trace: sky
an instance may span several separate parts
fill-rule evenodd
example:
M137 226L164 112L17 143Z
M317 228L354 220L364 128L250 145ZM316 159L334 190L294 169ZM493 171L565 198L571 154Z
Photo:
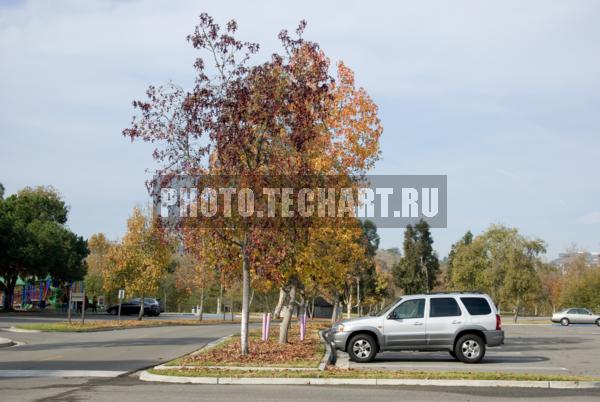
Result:
M309 21L304 37L318 42L333 62L342 60L355 71L357 83L365 88L378 105L384 130L381 140L382 157L371 174L439 174L448 175L448 228L433 230L434 246L442 258L467 229L478 235L494 222L518 228L524 235L546 240L549 260L572 246L600 252L600 183L597 176L600 149L600 3L596 1L379 1L311 1L293 2L271 1L30 1L0 0L0 179L9 195L26 186L54 185L70 206L69 227L85 237L100 231L115 239L123 235L132 206L150 201L144 183L154 166L150 144L132 143L120 135L133 116L132 100L143 99L146 86L174 82L188 89L193 81L195 52L184 38L192 31L202 11L211 14L223 25L231 18L238 20L240 39L261 43L259 58L266 59L278 48L277 33L284 28L293 30L301 18ZM403 229L381 229L381 248L402 247Z

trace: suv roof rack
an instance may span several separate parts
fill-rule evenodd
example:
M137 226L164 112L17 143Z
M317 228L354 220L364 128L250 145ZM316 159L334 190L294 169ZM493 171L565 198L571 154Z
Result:
M438 292L431 292L427 293L428 295L447 294L484 294L480 291L440 291Z

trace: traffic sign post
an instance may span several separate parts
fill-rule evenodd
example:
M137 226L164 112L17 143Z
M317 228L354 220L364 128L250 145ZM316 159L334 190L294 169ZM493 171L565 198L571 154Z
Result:
M82 302L82 317L81 315L82 324L84 323L85 305L85 291L81 292L72 292L71 290L70 295L70 307L72 302L79 303L77 302Z

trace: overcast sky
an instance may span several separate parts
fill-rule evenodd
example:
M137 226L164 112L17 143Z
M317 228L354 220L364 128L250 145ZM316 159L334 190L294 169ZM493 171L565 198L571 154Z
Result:
M448 228L434 230L435 248L445 257L451 244L470 228L477 235L493 222L517 227L525 234L547 240L549 259L574 244L591 251L600 251L600 36L600 1L391 1L387 2L317 1L23 1L0 1L0 180L10 194L27 185L54 185L71 207L69 226L86 237L97 231L114 238L121 237L133 205L149 201L144 184L153 165L148 144L131 143L120 135L132 116L131 100L142 98L147 85L172 81L187 87L193 81L195 53L185 39L204 10L223 23L232 17L238 21L240 38L261 43L263 59L278 47L276 35L283 28L294 29L301 18L309 21L305 37L318 41L333 61L344 60L380 107L380 116L385 129L382 138L382 160L375 166L374 174L448 174ZM382 247L402 247L403 229L381 229Z

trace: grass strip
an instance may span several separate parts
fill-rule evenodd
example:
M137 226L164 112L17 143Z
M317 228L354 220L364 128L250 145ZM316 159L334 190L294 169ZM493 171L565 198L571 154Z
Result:
M34 330L49 332L88 332L106 330L112 330L136 328L151 327L174 326L194 326L224 324L239 324L239 322L227 320L152 320L145 321L129 320L92 320L86 321L83 325L74 319L70 325L68 322L38 323L19 324L15 326L17 329Z

